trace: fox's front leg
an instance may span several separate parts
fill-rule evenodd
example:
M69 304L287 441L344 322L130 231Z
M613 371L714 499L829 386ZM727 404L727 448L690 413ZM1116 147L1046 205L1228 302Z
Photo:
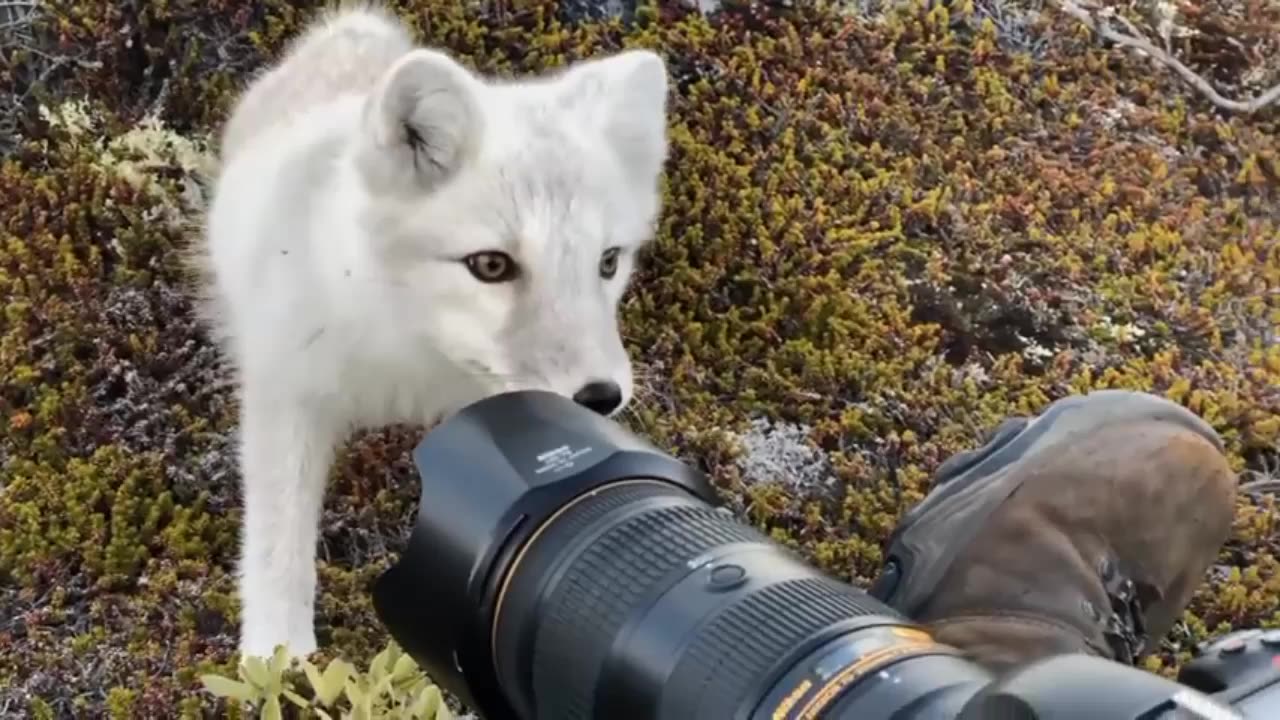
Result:
M276 645L285 644L292 656L304 656L318 649L314 629L314 604L316 589L316 547L328 473L333 459L336 436L324 413L275 395L266 389L249 386L242 397L240 447L244 514L239 573L241 612L240 652L244 655L269 656Z

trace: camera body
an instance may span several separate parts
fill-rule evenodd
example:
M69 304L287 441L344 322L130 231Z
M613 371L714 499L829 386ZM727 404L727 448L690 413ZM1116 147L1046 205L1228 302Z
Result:
M569 399L549 392L522 391L493 396L465 408L428 433L413 453L422 481L420 509L403 556L375 582L374 609L393 637L433 680L489 720L681 719L812 720L819 718L883 718L887 720L939 720L1093 718L1099 720L1280 717L1280 676L1271 634L1242 635L1220 641L1184 670L1185 684L1087 655L1048 658L998 679L866 592L824 575L722 508L705 476Z
M1200 644L1196 649L1194 658L1182 666L1178 675L1178 682L1207 694L1231 706L1248 718L1257 717L1280 718L1280 629L1261 629L1251 628L1233 631L1210 642Z

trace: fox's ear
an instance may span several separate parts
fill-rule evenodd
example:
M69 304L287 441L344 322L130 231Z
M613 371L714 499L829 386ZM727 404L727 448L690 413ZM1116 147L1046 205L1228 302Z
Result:
M376 192L397 193L431 191L455 175L477 145L481 131L476 95L477 79L464 67L443 52L416 48L402 57L384 73L373 89L364 107L364 129L357 154L357 163L367 182Z
M579 62L566 70L560 81L563 92L561 96L564 107L575 113L584 114L587 122L600 128L608 142L621 159L629 175L645 185L654 181L663 168L667 153L667 100L669 80L663 58L651 50L631 49L607 57Z

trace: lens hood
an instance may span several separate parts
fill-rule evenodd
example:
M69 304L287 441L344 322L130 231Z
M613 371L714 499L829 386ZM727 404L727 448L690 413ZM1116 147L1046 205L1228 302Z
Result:
M682 488L705 502L719 504L707 477L626 431L620 425L558 394L528 389L492 396L467 406L429 431L412 453L421 481L420 506L404 554L375 581L372 591L375 613L434 682L489 718L511 717L496 678L490 640L497 592L508 563L543 522L573 498L610 483L637 478L657 479Z

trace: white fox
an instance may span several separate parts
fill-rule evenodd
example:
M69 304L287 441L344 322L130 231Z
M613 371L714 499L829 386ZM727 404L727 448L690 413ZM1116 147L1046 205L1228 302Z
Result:
M267 656L280 643L296 658L318 649L313 625L318 525L333 454L354 429L398 423L430 423L463 405L501 391L522 388L551 389L609 416L629 404L633 392L631 366L617 327L617 306L632 276L636 254L652 237L661 202L660 174L666 159L667 72L661 57L647 50L625 50L540 76L517 78L484 77L442 52L416 46L406 28L389 12L372 5L347 5L326 10L287 50L284 58L249 84L223 131L218 175L195 260L202 275L202 314L232 362L239 390L239 448L245 510L239 571L241 654Z

